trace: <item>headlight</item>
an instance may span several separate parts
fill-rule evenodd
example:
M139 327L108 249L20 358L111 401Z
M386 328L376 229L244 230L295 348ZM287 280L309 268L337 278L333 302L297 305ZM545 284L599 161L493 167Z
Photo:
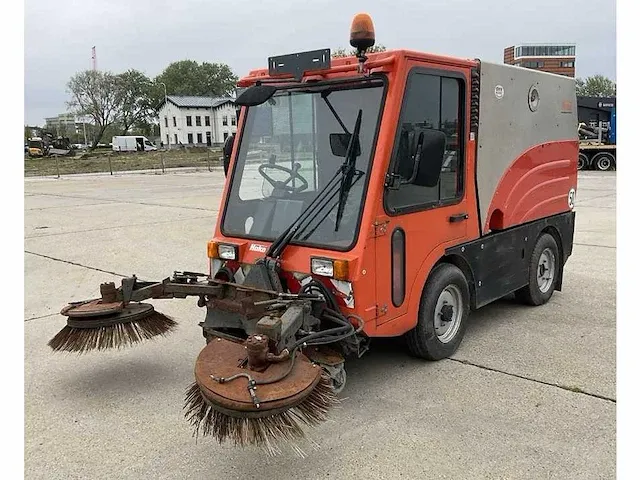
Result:
M237 247L233 245L225 244L218 244L218 252L219 258L227 260L237 260L238 255L237 254Z
M333 261L327 259L311 258L311 270L313 274L330 277L333 277Z
M347 281L349 276L348 260L335 260L323 258L315 258L311 257L311 272L314 274L333 278L337 280L342 280Z
M238 246L231 244L226 244L218 243L212 240L213 241L209 241L207 247L208 257L212 259L214 258L218 258L226 260L238 260L239 257L238 252Z

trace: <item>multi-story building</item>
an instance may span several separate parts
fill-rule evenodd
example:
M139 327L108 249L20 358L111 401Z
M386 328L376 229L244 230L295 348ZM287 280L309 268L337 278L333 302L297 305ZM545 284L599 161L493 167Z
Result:
M223 144L227 137L236 132L236 111L232 98L225 98L169 95L159 109L160 131L160 140L165 146L172 147L178 145L192 145L209 146Z
M520 44L504 48L504 63L548 72L573 77L575 77L575 70L576 48L575 44Z
M45 130L57 136L70 137L76 137L81 138L85 136L87 131L90 131L92 124L89 119L76 117L76 115L72 113L64 113L53 117L45 118Z

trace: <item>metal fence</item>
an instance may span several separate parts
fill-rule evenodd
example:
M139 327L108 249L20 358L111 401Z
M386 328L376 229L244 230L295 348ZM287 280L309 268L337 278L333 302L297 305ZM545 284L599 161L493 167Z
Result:
M191 169L210 172L223 169L222 154L221 149L197 148L183 148L185 149L163 150L152 152L96 152L89 154L83 153L72 156L52 156L31 158L25 155L24 172L25 177L42 176L51 176L60 177L66 175L96 173L108 173L112 175L117 173L151 171L159 174L178 169Z

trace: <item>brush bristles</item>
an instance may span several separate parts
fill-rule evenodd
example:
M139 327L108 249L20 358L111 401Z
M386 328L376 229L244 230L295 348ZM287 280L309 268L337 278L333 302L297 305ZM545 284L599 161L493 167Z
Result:
M305 438L305 434L302 425L314 426L326 420L331 407L338 405L339 401L332 390L330 380L323 376L309 396L299 404L287 410L270 416L260 417L233 417L216 410L212 404L202 393L196 382L187 389L184 407L186 411L185 416L194 429L194 435L212 436L222 443L228 440L233 442L235 446L243 447L253 445L264 448L269 454L274 455L282 452L276 443L282 442L288 443L298 454L304 456L304 452L294 443Z
M133 322L123 323L116 323L112 325L95 328L75 328L66 326L47 343L55 351L62 351L83 353L88 351L97 350L117 349L133 345L160 335L165 335L174 329L177 325L175 321L163 314L154 311L151 315Z

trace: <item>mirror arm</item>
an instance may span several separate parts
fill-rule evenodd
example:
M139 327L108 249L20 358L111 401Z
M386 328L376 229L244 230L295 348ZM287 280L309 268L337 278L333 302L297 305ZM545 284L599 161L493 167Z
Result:
M329 101L327 97L329 96L327 95L321 95L321 97L326 104L346 134L351 135L351 134L347 128L344 124L332 105Z
M422 133L420 136L416 146L415 153L413 159L413 166L412 173L410 179L404 183L413 183L417 176L420 164L422 152L422 148L424 136Z

